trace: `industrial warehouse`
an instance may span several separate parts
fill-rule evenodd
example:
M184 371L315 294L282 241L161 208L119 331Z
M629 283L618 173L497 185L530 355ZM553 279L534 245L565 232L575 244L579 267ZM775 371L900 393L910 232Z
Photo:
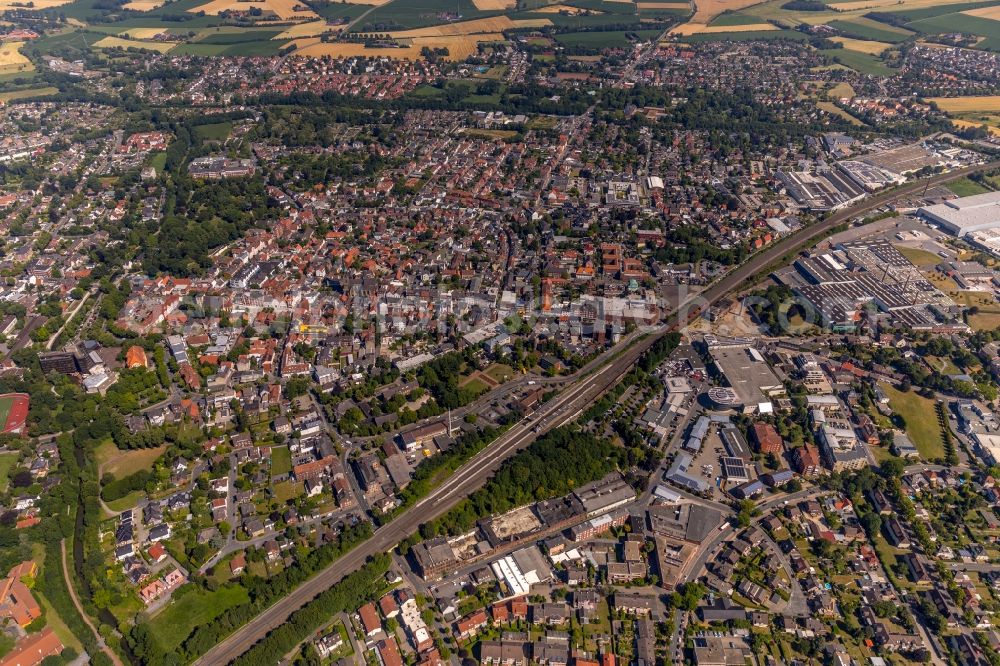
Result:
M775 274L776 279L794 290L813 311L808 313L816 323L839 332L855 331L864 318L870 324L884 324L922 330L942 330L964 326L955 320L954 303L925 278L914 265L884 238L839 244L833 250L798 259L791 268Z

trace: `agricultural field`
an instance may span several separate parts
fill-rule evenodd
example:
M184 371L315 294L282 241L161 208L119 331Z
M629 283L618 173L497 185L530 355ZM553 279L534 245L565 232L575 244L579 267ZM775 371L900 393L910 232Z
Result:
M975 114L960 118L955 118L951 119L952 124L960 129L975 128L986 126L988 132L994 136L1000 136L1000 116L985 114Z
M32 3L32 9L48 9L63 6L72 0L37 0ZM29 0L0 0L0 11L4 11L10 9L16 9L24 6Z
M878 58L868 54L841 48L842 49L832 49L822 50L819 52L830 57L836 62L862 73L877 76L890 76L896 71Z
M319 17L312 9L295 9L304 5L297 0L210 0L208 3L189 9L191 13L203 12L208 15L218 15L225 11L248 11L252 8L256 8L266 13L270 13L282 20L314 20Z
M133 0L123 5L123 8L129 10L143 12L151 11L157 9L165 4L165 0Z
M641 30L637 31L580 32L576 33L565 33L557 35L556 39L559 43L569 46L579 46L597 49L626 47L630 44L629 35L635 35L642 40L656 39L662 32L658 30Z
M472 0L476 7L476 8L482 11L502 11L515 8L516 6L516 0Z
M672 30L674 34L687 36L702 32L718 16L728 10L734 11L757 4L758 0L697 0L695 13L689 21Z
M443 25L400 31L390 33L392 37L399 38L460 36L487 33L499 33L506 30L517 28L539 28L553 25L549 19L534 19L512 20L506 16L498 16L491 18L457 22Z
M0 45L0 73L9 73L30 72L34 70L34 65L20 50L25 42L6 42Z
M293 39L309 37L317 37L337 29L330 27L324 19L301 23L294 25L272 37L275 40Z
M698 32L680 37L681 41L692 43L720 40L739 41L749 41L765 39L785 39L806 42L808 37L800 32L792 30L772 29L771 30L729 31Z
M674 10L679 11L690 11L691 7L689 3L685 2L638 2L636 5L639 11Z
M834 20L827 23L830 27L835 28L849 36L859 39L883 42L896 43L901 42L914 35L910 31L880 23L864 17L858 17L844 20Z
M726 12L713 19L709 25L712 27L721 26L731 26L758 25L762 22L760 18L736 12Z
M885 42L871 41L842 37L832 37L832 41L839 43L845 49L876 56L880 55L894 45Z
M992 96L975 96L953 97L948 98L942 97L929 98L928 101L937 105L939 109L948 113L992 112L990 111L1000 112L1000 95Z
M120 48L127 49L132 48L144 50L155 51L162 53L169 51L175 47L177 43L165 42L155 42L126 39L114 36L107 36L94 44L93 46L101 49Z
M485 12L477 8L471 0L446 1L442 0L392 0L391 2L378 6L352 29L357 32L382 32L411 29L442 24L442 13L456 13L467 19L483 18L496 12Z
M501 33L482 34L463 36L425 37L409 39L410 45L399 48L366 48L364 44L323 42L316 38L294 40L297 55L316 57L326 56L337 57L376 57L383 56L401 59L416 60L421 58L422 47L439 48L447 48L449 52L448 60L461 60L477 52L479 43L506 41Z

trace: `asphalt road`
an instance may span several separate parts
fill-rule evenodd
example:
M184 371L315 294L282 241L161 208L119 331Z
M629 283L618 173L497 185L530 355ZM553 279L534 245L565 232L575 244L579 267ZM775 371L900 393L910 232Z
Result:
M376 530L371 538L348 553L270 607L220 643L194 663L205 666L229 663L247 650L270 631L284 623L293 612L355 570L361 567L370 556L391 550L396 544L416 531L420 524L439 517L483 485L504 460L533 442L539 434L572 421L590 404L625 375L641 354L668 330L685 325L699 316L709 307L731 293L749 285L744 283L786 254L807 247L838 225L898 198L919 191L928 185L936 185L963 177L971 173L1000 168L1000 160L985 165L970 167L909 184L875 196L781 239L723 277L703 292L685 301L668 319L669 326L662 326L623 351L611 350L612 360L600 369L583 376L539 409L534 418L517 424L457 471L429 495L387 525Z

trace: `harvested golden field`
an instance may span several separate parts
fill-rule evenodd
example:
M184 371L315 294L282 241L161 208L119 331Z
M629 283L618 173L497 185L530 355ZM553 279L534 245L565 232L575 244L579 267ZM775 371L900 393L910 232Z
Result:
M482 33L499 33L514 28L533 28L550 26L552 22L548 19L533 19L511 20L507 15L487 18L479 19L409 30L391 32L390 35L395 38L436 37L470 35Z
M995 136L1000 136L1000 127L999 127L986 123L962 119L952 119L951 122L957 127L961 129L972 127L977 128L986 125L989 133Z
M828 94L831 98L836 99L846 98L851 99L857 94L850 83L842 82L836 85L828 91Z
M1000 6L991 6L968 10L961 12L963 14L976 17L1000 21Z
M310 37L317 37L328 32L338 32L343 29L343 26L330 27L324 18L319 20L301 23L292 26L273 37L274 40L295 39Z
M968 96L947 98L943 97L928 98L928 101L936 103L941 110L951 113L958 113L1000 111L1000 95L992 96Z
M73 0L34 0L32 4L32 9L36 10L43 9L47 9L62 6ZM32 0L0 0L0 11L4 11L10 9L23 9L28 2L32 2Z
M158 8L165 4L165 0L132 0L124 5L124 9L135 11L144 12L150 11Z
M557 4L553 5L549 5L532 10L532 13L553 13L564 13L575 16L586 12L587 10L567 5ZM589 13L594 14L603 14L604 12L589 10Z
M365 48L364 44L329 42L325 43L316 38L300 39L294 42L297 48L294 54L309 57L379 57L383 56L399 59L416 60L421 58L421 50L425 47L432 48L447 48L449 52L448 60L462 60L478 52L478 43L504 41L503 35L499 33L485 33L474 35L461 35L416 37L409 39L409 46L398 48Z
M282 20L303 19L319 19L318 15L311 9L297 0L257 0L251 1L229 0L212 0L206 4L187 10L192 13L203 12L209 15L218 15L225 11L248 11L252 8L256 8L262 11L272 13Z
M118 33L118 36L123 38L138 39L151 39L160 34L166 32L167 28L134 28Z
M685 10L690 9L690 3L686 2L638 2L637 6L640 11L645 10Z
M126 49L133 48L160 52L164 53L175 47L176 43L152 42L140 41L122 38L114 36L108 36L94 43L93 46L100 48L114 48L118 47Z
M759 0L695 0L695 13L690 21L672 30L672 34L689 35L705 32L713 32L705 29L714 18L727 10L739 10L759 3ZM731 26L740 28L746 29L742 26ZM727 30L724 32L732 32L736 30Z
M12 73L33 71L34 67L31 61L24 55L20 52L20 48L25 44L21 41L0 43L0 73Z
M500 11L515 8L516 6L516 0L473 0L473 3L478 10L485 11Z
M881 55L883 52L892 47L892 44L882 42L856 39L844 37L832 37L831 40L840 44L846 49L872 55Z

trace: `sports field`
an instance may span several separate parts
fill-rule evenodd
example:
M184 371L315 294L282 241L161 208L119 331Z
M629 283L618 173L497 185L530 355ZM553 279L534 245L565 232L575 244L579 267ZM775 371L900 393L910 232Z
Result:
M19 433L23 431L27 418L29 407L30 398L28 394L20 393L7 393L0 396L0 421L3 425L2 432L6 434L11 433Z

